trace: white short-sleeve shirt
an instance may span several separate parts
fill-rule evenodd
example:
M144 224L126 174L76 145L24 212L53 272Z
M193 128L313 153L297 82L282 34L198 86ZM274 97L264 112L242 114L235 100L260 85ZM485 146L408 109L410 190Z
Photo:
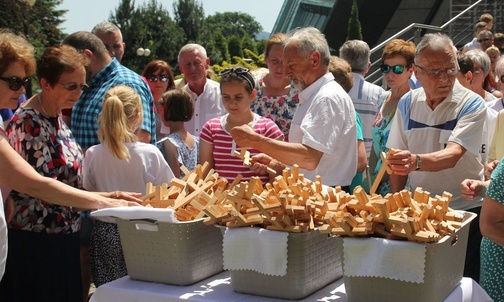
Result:
M224 115L226 111L223 105L222 100L219 83L209 79L207 79L203 93L198 96L197 94L190 90L188 83L184 87L192 97L194 104L194 111L193 118L185 123L186 130L193 135L198 136L202 129L204 124L209 120L216 117Z
M101 144L90 147L87 151L83 163L83 185L86 190L108 192L117 190L142 193L145 196L147 182L151 182L155 185L160 185L164 183L170 184L171 180L174 176L172 171L159 150L156 146L138 142L126 144L131 156L128 162L115 157L108 149L105 145Z
M317 167L312 171L301 169L306 179L315 180L316 175L320 175L324 184L330 186L340 185L345 187L350 184L357 170L357 142L355 110L351 99L340 85L336 83L332 74L328 73L299 93L299 104L292 121L288 141L303 144L324 153Z

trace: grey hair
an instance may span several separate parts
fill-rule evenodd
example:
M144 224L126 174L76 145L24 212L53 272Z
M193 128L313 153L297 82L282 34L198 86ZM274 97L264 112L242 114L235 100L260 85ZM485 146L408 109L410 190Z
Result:
M416 48L415 59L415 64L421 51L422 52L426 47L430 47L432 50L439 51L444 51L448 46L452 49L454 56L456 65L457 64L456 55L457 52L452 40L448 36L444 34L438 33L432 33L430 34L426 34L422 39Z
M306 60L312 52L316 51L320 53L321 57L321 65L327 68L329 66L330 56L331 58L329 47L326 39L324 35L317 28L313 27L307 27L303 28L297 28L291 31L287 34L287 38L285 42L285 46L292 42L298 42L298 47L297 49L300 55Z
M105 34L118 32L121 38L121 42L122 40L122 34L120 29L118 26L111 22L105 21L98 23L92 30L91 32L96 35L98 32L105 33Z
M187 44L182 47L179 52L178 57L178 62L180 62L181 55L186 52L189 52L197 50L202 53L205 59L207 58L207 54L206 49L202 46L198 44L196 44L190 43L192 44Z
M370 59L370 50L369 46L365 41L359 40L348 40L340 47L339 51L340 57L349 63L351 67L353 72L363 72L367 69Z
M100 32L108 33L112 33L118 30L120 30L115 24L107 21L103 21L95 25L91 32L94 34L99 31Z
M491 62L489 57L484 51L480 50L473 49L466 52L465 53L473 62L479 64L483 70L484 74L486 75L490 72Z
M500 78L504 73L504 56L500 56L497 62L496 63L495 71L496 75Z

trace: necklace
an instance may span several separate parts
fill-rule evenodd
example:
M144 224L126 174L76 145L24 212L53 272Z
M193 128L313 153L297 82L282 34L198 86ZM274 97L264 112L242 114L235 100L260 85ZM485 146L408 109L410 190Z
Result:
M46 112L41 100L40 94L37 95L38 100L38 104L39 103L42 110L44 114L44 115L48 116L47 112Z

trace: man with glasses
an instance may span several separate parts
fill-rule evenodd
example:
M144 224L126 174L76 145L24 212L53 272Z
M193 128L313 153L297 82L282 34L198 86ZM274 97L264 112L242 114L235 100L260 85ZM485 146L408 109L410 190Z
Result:
M208 58L205 48L198 44L187 44L180 49L178 59L179 68L184 75L184 79L187 84L184 87L192 97L194 104L194 113L192 119L184 124L187 130L191 134L198 136L205 122L215 117L223 115L226 113L225 109L222 103L219 83L207 78L207 71L210 66L210 58Z
M370 49L366 42L359 40L349 40L344 43L339 50L341 58L348 62L351 66L354 79L354 85L348 93L352 100L356 110L360 115L362 122L364 141L367 157L369 159L372 146L372 126L375 120L377 114L382 103L386 97L386 92L379 86L366 81L364 77L368 72L371 66L370 59ZM398 74L399 70L392 70Z
M91 62L88 72L88 83L90 88L83 92L83 93L73 108L71 119L71 129L77 141L84 150L92 146L100 143L97 135L98 127L98 117L106 91L111 88L121 84L132 87L141 96L144 110L143 123L137 134L140 141L148 143L155 143L155 121L153 113L153 98L149 88L145 82L138 74L123 66L115 59L111 57L104 44L99 38L90 32L81 31L70 35L64 39L63 43L71 46L83 52L90 58Z
M455 48L451 39L444 34L426 34L416 48L414 71L423 87L407 93L399 102L386 147L393 149L387 156L387 162L393 172L390 176L391 192L397 192L405 188L408 177L411 191L421 187L432 195L441 195L445 190L453 194L450 205L453 209L470 211L479 214L482 203L481 196L470 202L461 199L461 182L465 179L474 179L483 180L484 170L479 155L486 116L486 108L483 100L479 95L464 87L455 79L459 70ZM479 219L477 218L471 223L464 275L478 281L479 275L479 255L481 236L479 229Z

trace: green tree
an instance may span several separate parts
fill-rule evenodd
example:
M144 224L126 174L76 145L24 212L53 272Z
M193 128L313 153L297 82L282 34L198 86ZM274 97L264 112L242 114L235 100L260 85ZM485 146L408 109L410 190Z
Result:
M228 40L228 48L230 56L234 58L234 57L238 57L243 58L243 50L240 37L236 35L232 35Z
M363 40L361 28L361 25L358 14L358 6L356 0L354 0L352 5L350 19L349 17L348 28L348 33L347 40Z
M244 35L242 39L242 49L247 49L255 53L257 53L256 44L252 39L248 33Z
M109 21L117 25L121 30L123 38L123 41L129 41L133 39L129 35L131 32L131 21L133 17L135 10L135 0L132 1L128 0L122 0L119 4L114 13L110 12Z
M32 7L26 1L16 0L0 0L0 28L9 28L12 32L26 36L29 41L35 46L38 54L42 52L45 47L58 44L64 37L62 31L57 27L64 22L63 16L67 10L58 10L55 8L62 3L62 0L37 0Z
M263 54L266 46L267 40L265 39L261 39L263 40L256 41L256 45L257 53L259 54Z
M250 66L255 66L253 67L254 68L250 67L250 69L255 69L259 67L263 67L267 68L267 65L264 60L264 54L261 54L259 55L247 49L245 49L244 52L244 54L246 58L252 60L248 63Z
M198 42L203 31L204 26L203 26L205 18L204 10L202 5L199 1L195 0L179 0L173 3L174 19L179 28L183 30L185 34L185 39L184 44L191 42Z
M230 62L230 56L228 48L228 43L226 39L220 30L219 28L214 34L213 39L215 47L214 48L213 52L208 55L211 56L211 62L216 64L220 64L224 61Z
M155 59L160 59L169 63L174 68L177 62L177 55L184 42L184 33L175 23L171 18L168 11L156 0L151 0L134 9L134 1L126 0L122 0L115 13L111 15L110 21L116 23L121 29L126 47L125 53L123 57L122 64L139 73L141 73L146 64ZM152 53L148 56L138 56L136 52L138 48L148 48Z
M255 18L248 14L239 12L226 12L222 13L215 13L214 15L208 16L205 20L205 24L208 29L213 34L217 29L221 30L222 34L226 37L231 37L232 35L236 35L242 37L247 34L255 39L255 36L262 31L262 27L259 22L256 21Z

